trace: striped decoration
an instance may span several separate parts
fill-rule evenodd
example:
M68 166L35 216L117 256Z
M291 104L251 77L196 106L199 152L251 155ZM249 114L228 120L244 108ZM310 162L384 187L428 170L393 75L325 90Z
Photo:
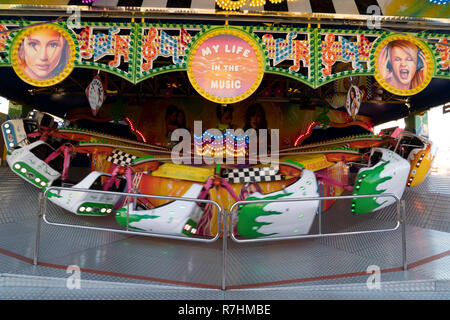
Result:
M227 178L226 178L229 183L241 183L260 182L279 181L285 178L279 173L279 167L252 167L250 168L236 169L228 170L226 174Z
M382 8L378 1L380 0L308 0L284 1L280 3L274 4L267 0L265 6L255 7L249 6L250 0L248 0L246 5L241 10L263 11L294 12L314 13L349 14L362 15L367 14L367 8L372 5L376 5ZM139 7L174 8L207 9L223 10L212 0L98 0L90 5L94 7L116 6ZM69 0L67 5L84 5L81 0Z
M114 150L110 156L108 156L106 160L120 166L129 166L133 161L133 160L137 158L136 156L132 155L116 149L117 150Z

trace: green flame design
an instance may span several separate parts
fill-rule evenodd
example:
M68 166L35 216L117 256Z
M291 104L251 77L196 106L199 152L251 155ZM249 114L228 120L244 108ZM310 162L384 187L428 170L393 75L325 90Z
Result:
M143 229L142 229L130 226L131 222L138 222L143 219L155 219L159 217L160 216L154 215L146 215L130 214L129 217L129 227L130 229L141 230L145 230ZM119 224L123 227L126 227L127 223L127 212L126 208L121 208L116 211L116 219Z
M386 161L386 162L372 169L361 172L358 176L355 185L353 195L359 195L380 194L386 191L386 189L378 190L377 191L377 187L384 182L388 180L392 179L392 176L388 176L381 178L381 174L386 166L390 161ZM380 198L354 198L352 204L353 209L355 214L359 214L371 212L382 205L389 200L382 201L382 203L378 203L376 200ZM359 184L359 189L356 188ZM358 181L362 180L360 184Z
M275 233L268 234L264 234L257 231L263 226L271 224L273 223L267 222L257 222L256 219L261 216L274 215L274 214L279 215L283 212L271 211L265 211L264 207L270 203L256 203L254 204L249 204L241 205L238 211L238 220L236 226L239 234L248 237L258 237L274 235ZM250 196L245 200L269 200L278 199L284 197L290 196L294 193L281 193L281 194L260 198Z

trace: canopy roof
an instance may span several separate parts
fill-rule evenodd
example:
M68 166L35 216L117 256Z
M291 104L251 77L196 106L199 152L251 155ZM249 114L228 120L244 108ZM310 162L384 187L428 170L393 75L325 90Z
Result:
M57 5L88 5L94 8L100 8L107 7L111 8L124 7L134 7L134 10L141 8L156 8L160 9L165 8L177 8L199 10L212 10L222 11L224 6L231 3L235 4L239 2L237 6L238 11L267 12L269 11L291 13L315 13L336 14L355 15L376 14L384 16L402 16L415 17L446 18L450 17L450 7L447 0L318 0L276 0L242 0L238 1L234 0L120 0L3 0L2 3L8 4ZM377 7L381 10L377 13L373 6Z

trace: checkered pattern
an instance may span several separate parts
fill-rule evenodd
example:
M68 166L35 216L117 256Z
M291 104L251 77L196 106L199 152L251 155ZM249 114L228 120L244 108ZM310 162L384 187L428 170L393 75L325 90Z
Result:
M238 183L257 182L278 181L284 178L281 174L278 173L279 169L278 167L251 167L253 168L236 169L228 171L227 175L227 179L229 183Z
M242 10L261 10L268 11L291 12L316 13L360 14L367 15L369 5L377 5L379 8L384 9L386 0L321 0L298 0L296 1L286 1L279 3L272 3L268 1L263 5L255 7L249 5L250 1L245 1ZM139 7L174 8L205 9L212 9L221 10L219 6L212 0L99 0L95 1L90 1L94 7ZM87 5L81 0L66 0L68 5ZM63 0L58 1L63 3ZM384 14L382 11L380 14Z
M131 164L137 157L132 155L116 149L117 150L114 150L110 156L108 156L106 160L120 166L126 166Z

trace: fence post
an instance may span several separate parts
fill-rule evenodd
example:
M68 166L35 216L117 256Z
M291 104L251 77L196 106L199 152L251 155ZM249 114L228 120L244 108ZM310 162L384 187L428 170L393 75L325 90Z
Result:
M319 204L318 208L319 212L319 234L322 234L322 200L319 200ZM319 184L319 194L322 198L323 194L323 191L324 185Z
M226 260L227 242L228 230L227 226L228 218L228 214L227 210L223 210L222 215L222 235L223 239L222 248L222 287L221 285L222 290L226 290Z
M401 208L401 220L402 230L401 228L402 236L402 258L403 270L406 271L408 267L407 266L407 261L406 242L406 215L405 200L401 200L400 202Z
M33 259L33 264L36 266L38 263L39 246L40 238L41 224L42 210L41 210L44 192L42 190L39 194L38 203L37 226L35 240L34 254Z

